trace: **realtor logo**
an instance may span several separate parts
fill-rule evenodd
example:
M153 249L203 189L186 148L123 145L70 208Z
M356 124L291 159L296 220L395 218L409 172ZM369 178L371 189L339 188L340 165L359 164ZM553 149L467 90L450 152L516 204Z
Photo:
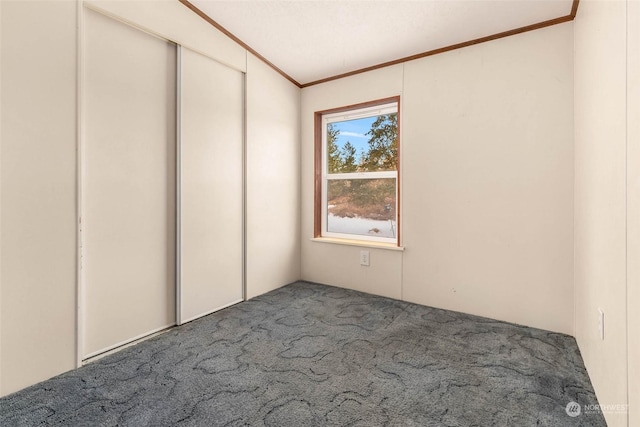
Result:
M576 417L580 415L581 413L581 406L577 403L573 401L570 401L566 406L565 410L567 414L571 417Z

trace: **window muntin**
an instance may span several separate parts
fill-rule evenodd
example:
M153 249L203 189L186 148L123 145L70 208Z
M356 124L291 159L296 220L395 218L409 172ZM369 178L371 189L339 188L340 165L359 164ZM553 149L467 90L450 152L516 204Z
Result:
M391 243L398 244L398 102L394 101L362 108L332 113L322 114L320 123L322 140L321 187L320 209L315 210L321 217L321 236Z

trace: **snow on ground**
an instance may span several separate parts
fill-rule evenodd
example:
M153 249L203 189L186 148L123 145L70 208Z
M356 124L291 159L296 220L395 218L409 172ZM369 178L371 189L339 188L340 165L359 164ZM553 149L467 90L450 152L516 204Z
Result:
M342 217L334 216L331 212L328 216L327 224L327 228L329 232L353 234L371 236L395 238L395 224L392 225L392 221L388 220L375 220L355 217L355 218Z

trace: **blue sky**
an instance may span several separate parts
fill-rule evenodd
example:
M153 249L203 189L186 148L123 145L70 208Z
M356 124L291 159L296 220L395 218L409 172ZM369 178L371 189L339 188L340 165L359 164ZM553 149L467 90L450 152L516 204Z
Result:
M333 123L334 127L340 131L339 135L336 142L338 147L341 149L348 140L357 150L357 157L358 159L362 151L366 151L368 148L368 142L369 138L365 133L370 130L373 123L377 118L376 116L372 117L369 117Z

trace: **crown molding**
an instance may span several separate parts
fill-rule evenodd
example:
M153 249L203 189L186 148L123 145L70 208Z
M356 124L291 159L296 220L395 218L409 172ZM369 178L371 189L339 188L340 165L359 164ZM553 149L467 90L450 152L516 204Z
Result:
M203 19L254 55L270 67L299 88L304 88L382 68L406 62L455 50L478 44L499 39L571 21L575 19L579 4L579 0L573 0L571 9L569 14L561 17L506 31L428 51L386 62L340 74L302 84L297 81L275 65L194 5L187 0L177 0L187 7Z

